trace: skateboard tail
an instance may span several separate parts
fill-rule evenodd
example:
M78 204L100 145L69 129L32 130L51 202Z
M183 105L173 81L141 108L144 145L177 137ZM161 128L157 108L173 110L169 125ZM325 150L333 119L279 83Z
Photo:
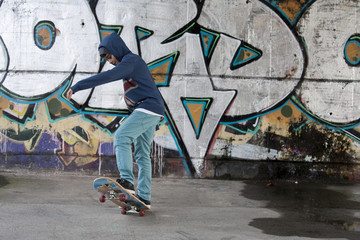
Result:
M116 186L114 183L109 181L108 179L104 178L97 178L96 180L95 178L93 185L95 190L96 190L103 185L107 185L109 184L113 187L115 188Z

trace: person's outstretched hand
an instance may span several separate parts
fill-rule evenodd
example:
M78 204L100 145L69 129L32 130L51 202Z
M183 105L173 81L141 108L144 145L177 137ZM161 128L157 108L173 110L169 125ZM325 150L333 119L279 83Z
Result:
M73 94L73 92L70 88L66 95L67 99L69 99L70 100Z

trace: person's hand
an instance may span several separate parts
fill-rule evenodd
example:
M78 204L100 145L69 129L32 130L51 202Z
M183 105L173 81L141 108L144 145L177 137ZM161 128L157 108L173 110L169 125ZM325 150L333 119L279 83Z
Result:
M73 92L70 88L66 95L67 99L69 99L70 100L73 94Z

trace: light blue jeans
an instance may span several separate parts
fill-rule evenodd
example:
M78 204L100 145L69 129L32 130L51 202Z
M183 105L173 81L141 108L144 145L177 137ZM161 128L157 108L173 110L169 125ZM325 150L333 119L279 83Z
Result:
M140 111L133 111L130 115L117 130L114 137L114 150L116 155L117 165L120 173L120 177L134 184L135 178L133 172L133 158L131 145L134 141L134 157L139 168L138 179L137 194L142 198L150 201L151 197L151 185L152 169L150 156L151 144L154 137L156 126L159 122L161 118L160 116L151 115Z

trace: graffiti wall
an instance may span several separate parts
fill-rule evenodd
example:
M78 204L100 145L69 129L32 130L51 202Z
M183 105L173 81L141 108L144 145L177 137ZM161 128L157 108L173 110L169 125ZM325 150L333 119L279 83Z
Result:
M113 147L113 135L129 114L123 99L123 89L121 80L76 93L70 101L64 95L72 85L82 79L112 67L98 56L97 46L104 37L114 32L121 36L133 52L142 56L147 63L166 105L164 120L156 133L152 147L153 171L155 176L234 177L279 176L278 164L285 163L284 175L296 175L303 166L308 166L305 175L330 174L334 171L343 178L357 180L359 171L357 166L360 162L360 91L358 87L360 76L360 1L350 0L138 0L56 0L52 1L0 0L0 131L0 168L51 169L70 171L92 171L101 174L117 172Z

